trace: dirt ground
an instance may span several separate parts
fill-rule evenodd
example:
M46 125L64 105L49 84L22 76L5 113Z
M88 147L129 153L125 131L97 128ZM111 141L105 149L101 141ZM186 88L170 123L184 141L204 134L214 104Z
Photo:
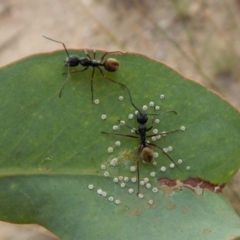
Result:
M202 83L209 88L218 92L234 106L240 110L240 25L240 0L197 0L193 1L189 0L149 0L104 0L100 1L88 0L71 0L65 1L53 0L49 1L45 0L38 1L26 0L0 0L0 67L19 59L35 53L52 51L61 48L61 45L44 39L42 35L64 42L68 48L94 48L140 52L162 61L177 70L186 77ZM240 190L239 186L240 176L239 173L225 189L226 194L240 215ZM0 237L7 230L4 224L4 228L0 228ZM19 237L15 239L38 239L36 238L23 238Z

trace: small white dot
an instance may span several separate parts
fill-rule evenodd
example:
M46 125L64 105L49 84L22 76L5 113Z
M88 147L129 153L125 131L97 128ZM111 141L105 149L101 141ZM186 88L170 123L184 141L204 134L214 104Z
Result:
M160 134L163 134L161 135L165 137L167 134L166 133L168 132L164 131Z
M113 201L114 199L111 195L108 199L109 201Z
M119 100L121 101L125 98L123 96L119 96Z
M138 110L136 110L135 113L136 116L138 114Z
M153 129L153 133L156 134L158 133L158 129Z
M103 120L107 118L107 115L103 114L101 117L102 121Z
M161 138L161 135L156 135L156 138L159 139Z
M115 202L118 206L121 202L119 199L116 199Z
M113 180L114 183L118 183L119 181L117 177L114 177Z
M156 141L158 139L154 136L151 137L152 141Z
M160 120L159 119L155 119L155 123L158 123L156 124L160 123Z
M159 169L163 172L165 172L166 171L166 167L164 166L163 166Z
M152 190L152 192L156 193L157 191L158 193L158 189L155 187L153 187Z
M168 148L168 151L172 151L173 149L172 145L171 147L170 145Z
M135 172L136 170L136 166L130 166L130 170L131 172Z
M99 99L95 99L94 102L95 104L99 104L100 102L100 100Z
M172 162L169 166L171 167L169 168L174 168L175 166L174 162L173 164Z
M115 144L117 146L121 146L121 142L120 141L116 141Z
M156 176L156 172L151 172L150 175L151 177L155 177Z
M181 159L179 159L178 162L180 164L182 164L183 160Z
M123 176L119 176L118 178L121 182L123 180Z
M107 195L107 194L104 190L102 193L103 198L104 197L108 196Z
M88 187L88 189L92 190L93 188L94 190L94 185L93 184L89 184Z
M118 126L116 125L114 125L113 128L113 130L118 130Z
M123 189L126 185L123 181L120 185Z
M146 186L146 188L150 189L151 188L151 184L149 183L147 183Z
M164 94L161 94L160 97L162 99L165 97Z
M153 156L154 154L154 158L158 158L159 154L156 152L154 152Z
M151 199L147 202L151 205L153 204L153 200Z
M108 176L110 175L108 171L106 171L106 173L105 171L103 175L106 177L110 177Z
M109 147L108 150L109 153L112 153L113 152L113 148L111 147Z
M154 102L151 101L149 104L150 106L154 106Z
M101 167L102 170L105 170L106 169L106 165L102 164Z
M153 161L152 164L153 166L157 166L157 162L155 161Z
M102 195L102 191L103 193L102 189L98 189L97 192L99 195Z
M124 177L124 182L128 182L129 181L129 177Z
M146 177L143 179L145 183L148 183L149 182L149 178Z
M186 170L190 170L190 166L186 166Z
M133 188L129 188L128 191L130 194L134 192Z
M181 126L180 129L183 131L185 131L185 126Z
M129 119L133 119L134 115L133 114L129 114L128 117Z
M135 133L136 131L135 127L134 129L133 127L131 130L131 133Z
M142 199L144 196L144 195L140 193L139 192L138 197Z
M143 186L145 183L142 179L140 182L140 186L141 184Z
M118 159L117 158L113 158L110 162L111 167L112 166L116 166L118 163Z
M160 108L160 106L156 106L155 109L155 110L159 110Z
M168 152L168 148L163 148L163 150L166 154Z
M125 125L125 121L123 120L121 120L120 123L120 125Z
M142 109L144 110L144 111L148 109L147 105L143 105Z
M134 178L131 178L131 182L135 183L137 181L136 177L132 177Z

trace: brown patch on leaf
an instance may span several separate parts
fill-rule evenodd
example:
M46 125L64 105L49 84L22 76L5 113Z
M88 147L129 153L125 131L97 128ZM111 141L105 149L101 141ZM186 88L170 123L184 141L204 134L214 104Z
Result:
M169 194L173 192L177 189L188 188L192 190L195 194L199 195L203 195L205 189L207 189L213 192L217 193L221 193L224 186L225 185L221 185L221 186L213 184L207 181L202 180L198 178L191 178L187 180L183 181L177 180L172 180L164 178L165 179L160 179L159 182L160 189L165 193L169 193Z

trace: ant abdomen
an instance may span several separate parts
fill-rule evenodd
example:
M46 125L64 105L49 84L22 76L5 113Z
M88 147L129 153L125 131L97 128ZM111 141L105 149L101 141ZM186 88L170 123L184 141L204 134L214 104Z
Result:
M154 155L153 151L151 147L144 147L141 151L141 156L144 161L144 162L149 163L153 160Z
M112 72L114 72L118 70L120 65L120 64L116 59L112 58L108 58L104 63L104 67L107 71Z

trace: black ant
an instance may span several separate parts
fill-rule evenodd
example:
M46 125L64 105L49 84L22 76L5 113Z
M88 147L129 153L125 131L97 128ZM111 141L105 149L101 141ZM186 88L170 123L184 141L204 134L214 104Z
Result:
M138 154L142 156L142 159L146 162L151 162L153 159L154 155L151 146L158 148L169 158L171 162L175 164L177 166L174 162L174 161L169 155L163 148L153 143L148 143L146 139L146 138L156 136L169 134L180 130L178 129L168 132L160 133L149 135L148 136L145 134L153 128L153 122L152 120L152 125L148 129L145 124L147 123L148 119L148 118L147 114L143 112L138 110L137 115L137 122L140 124L137 130L125 124L123 125L134 131L138 136L135 136L126 134L122 134L103 132L102 130L102 133L107 134L111 134L115 135L128 137L133 138L139 138L140 140L140 144L138 148ZM137 169L138 185L138 189L137 196L139 193L139 182L140 178L139 167L139 160L137 160ZM168 113L172 112L176 114L178 113L175 111L168 111L163 113ZM135 105L133 103L133 106L137 109ZM119 119L119 123L122 124L120 120ZM156 114L150 114L153 115L158 115Z
M116 59L112 58L108 58L108 59L104 61L104 57L105 58L107 54L111 54L115 53L124 54L124 52L119 51L105 52L100 59L101 60L96 60L96 53L94 49L93 52L93 58L89 55L87 51L85 50L86 57L83 57L79 58L78 56L74 55L69 55L69 54L66 47L64 43L56 40L54 40L45 36L42 36L45 38L52 41L62 44L64 48L67 55L67 57L64 62L64 65L68 67L67 78L64 82L60 90L59 94L59 98L61 98L62 91L66 83L69 79L71 73L83 72L84 71L91 67L93 68L91 78L91 84L92 102L93 100L93 79L95 72L95 68L97 68L100 72L103 77L108 80L118 84L126 88L130 97L130 100L132 104L130 92L126 85L123 84L107 77L103 72L101 68L102 66L106 70L110 72L114 72L118 70L120 64ZM81 70L74 70L70 72L69 68L78 66L79 64L85 68Z

